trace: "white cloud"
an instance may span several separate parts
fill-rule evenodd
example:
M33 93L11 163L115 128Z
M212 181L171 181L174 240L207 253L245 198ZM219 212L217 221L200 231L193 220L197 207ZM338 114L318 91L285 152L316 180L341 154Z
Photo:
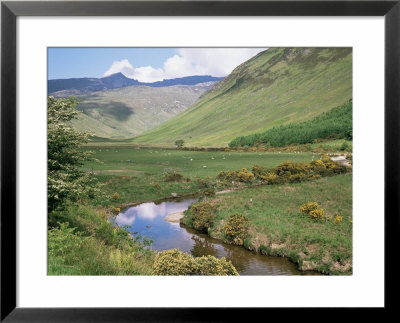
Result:
M163 80L163 76L164 72L161 68L157 69L152 68L154 67L148 66L144 66L146 67L141 67L134 69L133 78L142 82L152 82L159 81Z
M164 63L163 68L156 69L151 66L146 66L134 68L130 62L126 59L119 61L114 61L109 70L104 73L104 77L119 72L123 73L126 77L135 79L144 82L152 82L181 77L195 75L200 75L225 76L232 72L234 68L267 48L181 48L176 55L167 59Z
M103 76L108 76L119 72L123 73L126 77L131 78L132 78L134 69L133 67L127 59L123 59L125 60L118 61L114 61L109 69L109 70L106 71Z

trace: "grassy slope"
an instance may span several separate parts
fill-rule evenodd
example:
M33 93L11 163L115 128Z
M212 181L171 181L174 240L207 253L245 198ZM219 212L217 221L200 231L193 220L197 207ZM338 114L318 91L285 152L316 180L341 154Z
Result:
M83 112L78 119L73 122L75 128L80 131L90 131L94 132L96 136L110 138L123 138L132 137L157 126L193 105L199 97L208 88L200 85L193 86L174 86L158 88L154 88L145 86L132 86L113 90L98 92L77 97L81 102L77 108Z
M157 144L172 146L176 139L184 139L186 145L201 146L225 146L235 137L263 131L274 126L307 120L344 103L352 97L352 49L340 48L333 49L315 48L308 49L304 48L296 49L275 48L261 53L239 66L227 77L215 85L213 89L204 95L195 105L179 115L158 127L134 139L136 143Z

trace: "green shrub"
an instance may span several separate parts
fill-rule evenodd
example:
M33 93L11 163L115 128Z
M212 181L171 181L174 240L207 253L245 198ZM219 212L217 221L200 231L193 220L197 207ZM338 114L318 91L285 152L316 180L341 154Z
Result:
M344 141L340 148L341 151L344 151L350 148L350 146L348 142L346 141Z
M95 230L95 236L100 239L103 240L105 244L109 245L113 245L113 244L115 240L116 232L114 232L118 229L113 227L108 223L106 222L102 222Z
M87 143L91 134L88 132L79 132L70 126L70 122L78 118L79 112L76 107L79 101L71 97L72 98L56 98L49 96L47 103L47 159L48 163L47 182L47 204L49 213L58 208L63 208L64 204L69 201L77 202L83 200L92 199L99 193L99 189L96 178L90 173L82 171L81 167L85 161L92 160L90 152L81 147Z
M179 147L183 147L184 143L184 140L180 139L181 140L176 140L175 143L176 146Z
M226 224L224 225L223 230L225 234L229 241L235 244L239 245L243 245L245 239L247 238L248 234L249 220L244 216L240 214L232 214L228 219Z
M165 175L164 177L164 181L167 182L185 182L187 181L182 174L174 172L175 173L170 173Z
M211 197L215 195L215 190L213 188L210 188L206 189L204 192L203 190L203 195L207 197Z
M111 198L116 201L120 199L120 197L119 193L116 192L112 194Z
M197 179L198 187L199 189L208 188L210 188L210 183L207 181L203 179L199 178Z

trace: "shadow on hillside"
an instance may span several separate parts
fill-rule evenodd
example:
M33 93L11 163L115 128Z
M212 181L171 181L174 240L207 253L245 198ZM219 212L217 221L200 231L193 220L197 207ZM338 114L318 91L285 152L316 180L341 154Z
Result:
M129 118L134 112L131 108L123 103L115 101L107 103L83 102L78 105L77 109L85 114L89 115L93 115L93 112L96 111L103 115L105 114L109 115L113 117L119 121L123 121Z

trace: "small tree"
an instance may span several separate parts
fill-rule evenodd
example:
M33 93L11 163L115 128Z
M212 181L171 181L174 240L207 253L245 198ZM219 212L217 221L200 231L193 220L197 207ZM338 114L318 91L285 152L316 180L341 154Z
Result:
M70 124L71 120L77 118L78 112L76 108L78 101L73 98L60 98L48 97L48 211L50 212L60 206L67 200L75 201L89 197L93 197L96 190L95 185L95 180L92 175L84 172L78 168L83 165L83 161L90 159L90 153L81 149L82 145L88 141L90 133L84 132L79 132L72 128Z
M175 145L178 147L183 147L184 143L184 140L180 139L175 141Z

